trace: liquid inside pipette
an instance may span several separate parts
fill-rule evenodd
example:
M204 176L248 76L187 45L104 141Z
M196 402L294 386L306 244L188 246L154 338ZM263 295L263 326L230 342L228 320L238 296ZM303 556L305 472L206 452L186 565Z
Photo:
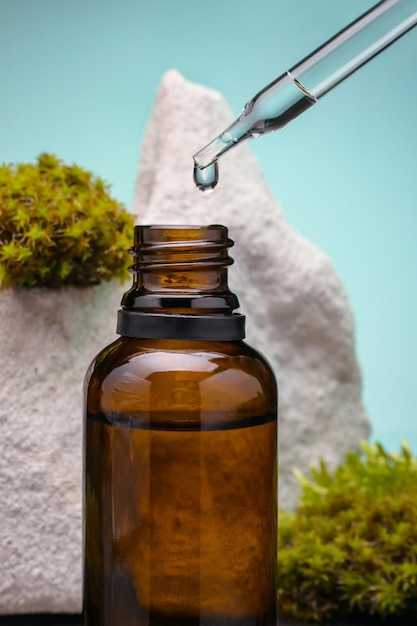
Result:
M246 104L241 115L215 139L201 150L194 157L194 181L198 189L202 191L212 191L218 182L218 159L231 148L249 139L278 130L309 108L317 101L290 73L287 72L265 88Z

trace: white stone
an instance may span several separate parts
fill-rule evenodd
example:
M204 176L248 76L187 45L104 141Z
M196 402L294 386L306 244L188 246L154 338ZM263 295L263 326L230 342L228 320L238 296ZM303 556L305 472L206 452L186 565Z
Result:
M82 383L89 363L100 350L115 339L116 315L124 288L115 282L96 287L55 290L37 289L9 289L0 291L0 501L0 571L0 614L42 612L77 612L81 611L82 565L81 485L82 467Z
M280 425L279 429L280 477L279 497L282 508L294 506L297 493L292 471L295 466L305 472L322 457L332 468L342 462L347 451L358 448L358 443L369 435L369 423L361 401L361 375L355 355L353 318L345 292L328 258L289 226L263 179L257 163L247 147L237 147L219 161L220 181L217 188L210 194L198 192L192 184L192 155L223 131L234 119L228 106L218 92L185 80L177 71L172 70L163 77L143 143L133 209L142 224L225 224L236 244L231 253L236 262L230 271L230 284L239 297L242 311L247 315L247 341L267 356L276 373L280 390Z

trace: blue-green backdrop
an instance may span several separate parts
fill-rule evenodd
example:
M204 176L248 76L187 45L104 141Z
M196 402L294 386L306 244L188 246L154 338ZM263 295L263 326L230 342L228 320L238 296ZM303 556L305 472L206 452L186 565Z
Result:
M114 195L130 206L142 139L162 73L176 67L186 78L219 89L237 115L249 97L374 3L363 0L342 3L329 0L213 0L205 3L183 0L0 0L0 162L31 161L44 150L93 170L112 184ZM364 377L364 400L373 425L373 438L394 450L405 437L417 451L417 426L415 404L417 389L417 305L416 292L417 158L417 27L280 132L260 139L251 144L268 183L290 223L329 255L347 290L355 316L357 349Z

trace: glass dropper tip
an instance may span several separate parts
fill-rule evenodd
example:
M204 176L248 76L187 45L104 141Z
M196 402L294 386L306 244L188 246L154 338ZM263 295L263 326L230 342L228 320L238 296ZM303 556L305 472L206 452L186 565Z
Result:
M193 178L195 184L200 191L208 192L213 190L217 184L219 179L218 166L218 161L221 156L244 139L249 138L249 136L246 132L242 133L241 124L240 125L241 117L235 121L218 136L193 156L194 166Z
M231 133L225 131L217 137L198 152L193 157L195 164L201 169L206 168L211 165L226 151L234 144Z

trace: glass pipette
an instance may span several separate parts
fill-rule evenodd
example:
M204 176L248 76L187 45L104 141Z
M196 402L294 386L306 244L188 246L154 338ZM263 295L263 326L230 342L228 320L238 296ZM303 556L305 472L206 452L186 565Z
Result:
M245 106L240 116L214 140L194 155L194 181L197 187L204 191L211 191L218 182L218 159L232 148L247 140L279 129L316 103L320 98L410 30L417 25L417 0L383 0L346 27L300 62L285 72L255 95Z

